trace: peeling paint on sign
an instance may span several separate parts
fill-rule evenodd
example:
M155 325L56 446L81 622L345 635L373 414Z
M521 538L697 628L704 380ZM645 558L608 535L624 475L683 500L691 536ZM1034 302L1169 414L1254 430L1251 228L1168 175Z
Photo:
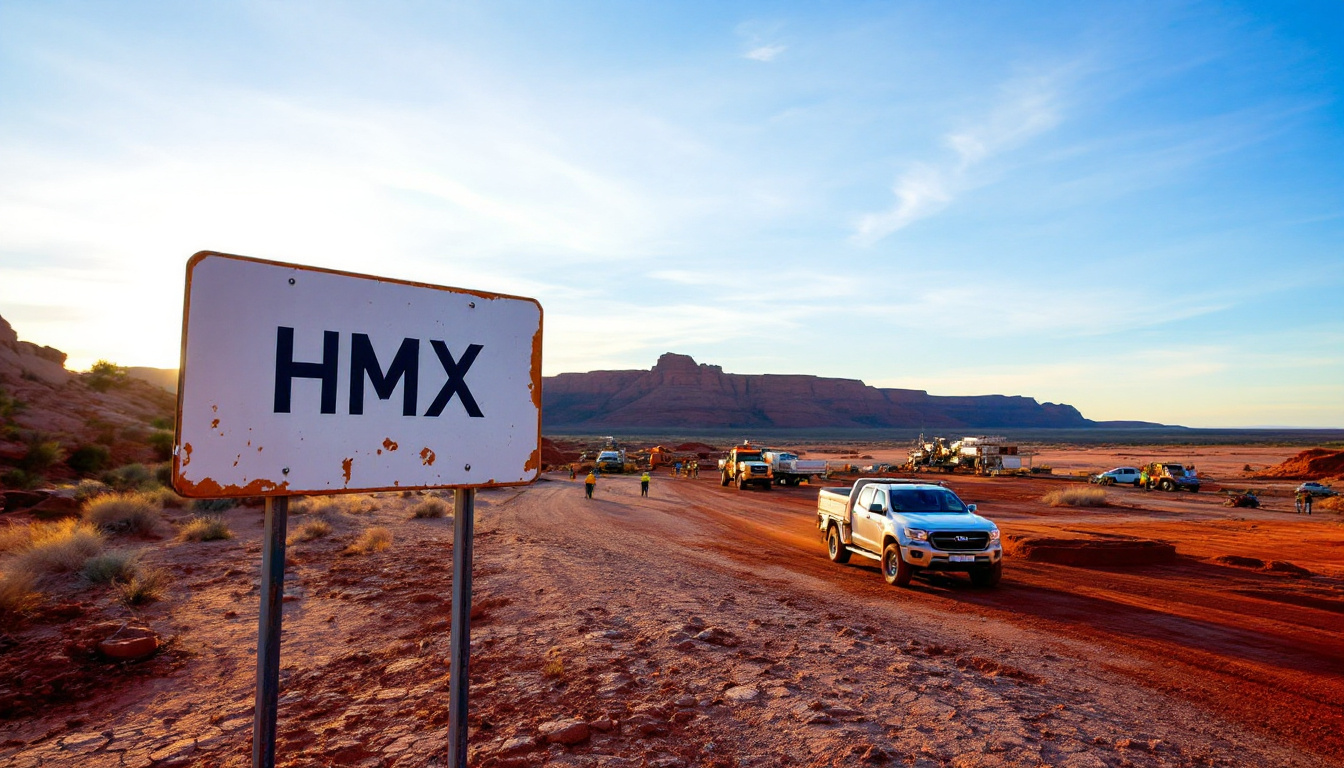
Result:
M391 438L387 438L382 442L383 448L389 451L396 451L399 447L397 443L391 440Z
M342 461L342 471L345 483L348 485L350 481L352 472L353 458L347 458Z
M420 451L419 455L424 466L432 466L436 458L436 453L426 446Z

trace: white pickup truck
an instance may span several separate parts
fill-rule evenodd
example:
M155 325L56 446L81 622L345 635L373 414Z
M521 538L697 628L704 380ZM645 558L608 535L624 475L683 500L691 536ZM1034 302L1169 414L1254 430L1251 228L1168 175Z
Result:
M823 460L808 460L800 459L796 453L787 451L767 448L762 451L762 457L772 468L775 484L787 486L796 486L805 480L809 480L812 476L821 475L827 471L827 462Z
M854 554L881 562L882 575L890 585L905 586L918 570L966 572L975 586L992 587L1001 580L1002 554L999 529L992 522L975 514L976 506L964 504L952 491L940 485L888 479L861 479L851 488L823 488L818 497L818 527L825 537L830 561L844 564Z

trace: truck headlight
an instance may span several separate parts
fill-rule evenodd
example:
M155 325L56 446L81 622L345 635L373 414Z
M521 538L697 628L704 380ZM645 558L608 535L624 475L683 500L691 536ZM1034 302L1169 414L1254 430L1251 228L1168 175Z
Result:
M907 538L913 541L928 541L928 532L923 530L910 528L905 528L904 533Z
M990 531L989 537L991 541L1000 541L1000 531L996 528Z

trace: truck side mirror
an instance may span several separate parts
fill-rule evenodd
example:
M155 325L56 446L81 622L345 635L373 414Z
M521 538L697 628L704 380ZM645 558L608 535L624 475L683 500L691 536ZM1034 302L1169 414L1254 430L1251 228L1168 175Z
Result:
M879 501L874 501L869 503L868 512L880 514L886 511L883 503Z
M967 505L967 511L970 513L975 513L977 509L977 505L973 503Z

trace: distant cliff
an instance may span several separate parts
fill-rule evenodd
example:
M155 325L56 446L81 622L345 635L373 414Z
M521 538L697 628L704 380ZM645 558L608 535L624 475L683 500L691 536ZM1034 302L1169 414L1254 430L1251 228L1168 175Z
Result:
M994 395L972 396L933 396L922 390L878 389L858 380L825 378L805 375L745 375L724 373L720 366L698 364L688 356L669 353L662 355L652 370L601 371L560 374L543 380L543 416L545 429L687 428L955 428L978 429L1017 428L1084 428L1097 425L1066 404L1040 403L1029 397Z

